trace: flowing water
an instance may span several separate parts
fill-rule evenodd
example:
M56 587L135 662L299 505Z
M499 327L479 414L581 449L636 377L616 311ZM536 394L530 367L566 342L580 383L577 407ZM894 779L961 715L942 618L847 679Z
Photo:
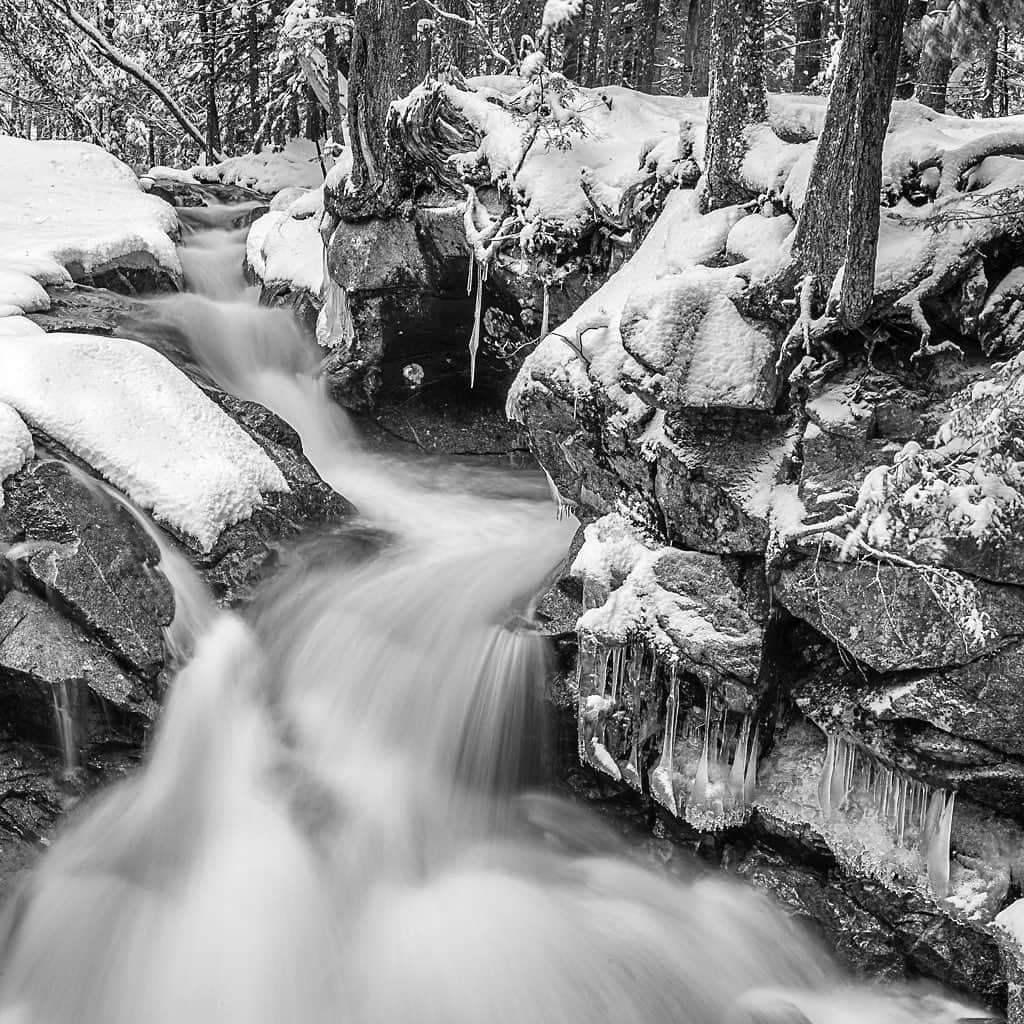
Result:
M522 788L535 774L539 692L546 668L543 644L528 628L509 628L568 544L572 526L556 519L543 478L536 474L367 454L347 417L330 403L315 373L320 355L285 313L259 309L238 272L245 233L223 229L209 213L206 229L186 235L185 266L193 294L155 301L146 330L155 344L175 346L225 389L268 406L294 425L321 475L360 508L362 520L335 540L310 539L243 616L211 612L190 568L162 546L179 601L178 650L195 653L172 684L165 712L143 770L92 805L53 847L7 912L0 989L1 1024L327 1024L601 1024L715 1024L952 1021L967 1011L937 996L851 986L808 939L760 895L720 878L667 879L629 859L616 838L574 806Z

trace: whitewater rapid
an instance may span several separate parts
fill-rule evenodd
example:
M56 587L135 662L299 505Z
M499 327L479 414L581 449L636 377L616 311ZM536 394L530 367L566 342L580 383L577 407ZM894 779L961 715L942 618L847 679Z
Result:
M543 793L522 791L542 724L541 692L549 665L542 639L518 623L537 586L565 552L575 524L557 521L542 475L534 473L368 454L346 414L331 403L316 372L321 355L286 312L259 308L240 271L244 232L225 228L207 211L205 230L187 233L182 262L193 293L151 303L156 343L182 345L201 372L230 392L265 405L293 425L321 476L358 507L361 517L336 537L307 539L244 614L214 612L186 563L172 566L183 627L179 650L195 653L173 682L153 746L136 777L106 793L71 824L6 911L0 967L1 1024L400 1024L715 1024L955 1021L968 1010L939 996L851 985L799 928L763 897L722 877L671 880L631 860L615 838L580 809Z

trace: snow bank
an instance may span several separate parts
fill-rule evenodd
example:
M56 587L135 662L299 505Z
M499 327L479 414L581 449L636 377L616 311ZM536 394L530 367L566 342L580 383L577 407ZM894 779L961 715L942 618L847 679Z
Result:
M144 508L180 532L194 538L203 550L210 550L224 528L249 516L267 493L289 490L281 472L260 446L168 360L150 348L133 341L85 335L28 333L5 337L0 345L0 400L75 453ZM0 438L18 428L0 423Z
M298 195L289 195L286 202L272 204L270 211L252 224L247 239L247 261L254 272L264 284L285 283L293 290L306 290L316 297L321 296L323 285L324 250L319 230L320 219L323 211L323 187L310 190L301 190ZM284 192L277 198L286 198Z
M7 404L0 402L0 485L10 476L19 471L34 454L34 447L31 435L26 425L17 412ZM0 487L0 508L4 503L4 494Z
M270 149L228 158L218 164L192 167L188 173L199 182L234 184L266 194L273 194L289 186L316 188L324 182L324 173L314 142L302 139L291 139L279 152ZM334 163L334 159L324 151L323 164L329 171Z
M695 190L671 192L661 215L633 257L529 355L509 393L508 412L518 420L532 391L553 387L569 395L584 396L595 386L606 392L625 418L640 420L650 408L636 393L637 386L690 404L762 407L770 396L763 374L775 358L775 343L738 314L728 297L743 288L748 277L779 264L780 242L795 227L790 217L755 218L766 225L750 227L742 210L730 207L702 217ZM703 266L723 251L739 225L745 226L734 242L749 258L727 267Z
M132 170L99 147L82 142L36 141L0 136L0 289L0 305L7 315L47 308L49 302L41 285L60 283L105 270L121 261L135 265L156 265L179 279L181 271L172 237L179 227L172 206L143 192Z

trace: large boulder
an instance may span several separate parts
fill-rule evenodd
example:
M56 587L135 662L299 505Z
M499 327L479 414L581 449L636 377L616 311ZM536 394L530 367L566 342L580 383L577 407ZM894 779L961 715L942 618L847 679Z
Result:
M0 512L0 538L8 545L5 561L40 593L114 652L131 670L152 681L163 666L162 628L170 624L174 609L173 591L159 570L160 554L128 509L112 501L63 463L54 461L34 461L5 484L5 503Z

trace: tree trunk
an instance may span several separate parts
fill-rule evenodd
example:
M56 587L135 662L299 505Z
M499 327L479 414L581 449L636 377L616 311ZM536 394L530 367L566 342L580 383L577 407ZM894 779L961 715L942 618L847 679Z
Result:
M794 7L795 47L792 88L795 93L807 90L820 73L823 44L824 0L796 0Z
M405 4L398 0L365 0L355 8L348 94L348 121L352 166L348 189L336 198L339 214L346 220L356 221L390 214L411 190L411 172L401 153L389 146L387 137L389 105L406 94L417 84L417 45L416 41L417 3Z
M201 49L204 67L204 87L206 114L206 124L205 141L208 161L215 162L215 155L221 148L220 127L216 99L216 62L215 15L208 8L207 0L197 0L198 25L201 39Z
M691 91L694 96L707 96L709 91L710 71L711 17L713 0L697 0L697 18L695 34L696 43L694 51Z
M253 149L257 147L260 127L262 118L259 101L259 79L260 73L259 40L257 10L257 0L249 0L246 12L246 21L248 60L247 76L250 126Z
M565 27L563 35L564 44L561 68L562 74L572 81L579 83L581 79L583 70L583 33L585 25L585 19L582 15L571 19Z
M946 108L948 83L952 69L952 61L949 43L945 39L942 18L935 18L923 39L916 77L915 99L939 113L944 113Z
M895 89L895 97L899 99L910 99L914 97L917 79L918 65L920 57L920 29L922 20L927 10L927 0L909 0L906 14Z
M660 9L660 0L641 0L640 9L640 21L636 34L636 56L635 87L641 92L652 93L655 77L655 48L657 39Z
M847 326L855 326L864 321L872 300L877 243L881 184L881 155L892 102L907 0L851 0L838 66L829 100L794 241L794 252L800 272L812 278L818 303L825 299L840 267L844 267L839 312Z
M764 79L764 42L763 9L761 0L714 0L712 7L711 40L711 73L704 181L703 204L707 210L744 201L750 196L740 183L740 168L748 147L743 130L750 125L767 120L767 98Z
M1008 29L1004 26L1001 31L1001 43L999 81L999 93L998 116L1003 117L1008 116L1009 95L1008 78Z
M995 117L995 98L998 78L999 62L998 32L995 32L986 53L985 74L981 107L981 116L988 118Z

